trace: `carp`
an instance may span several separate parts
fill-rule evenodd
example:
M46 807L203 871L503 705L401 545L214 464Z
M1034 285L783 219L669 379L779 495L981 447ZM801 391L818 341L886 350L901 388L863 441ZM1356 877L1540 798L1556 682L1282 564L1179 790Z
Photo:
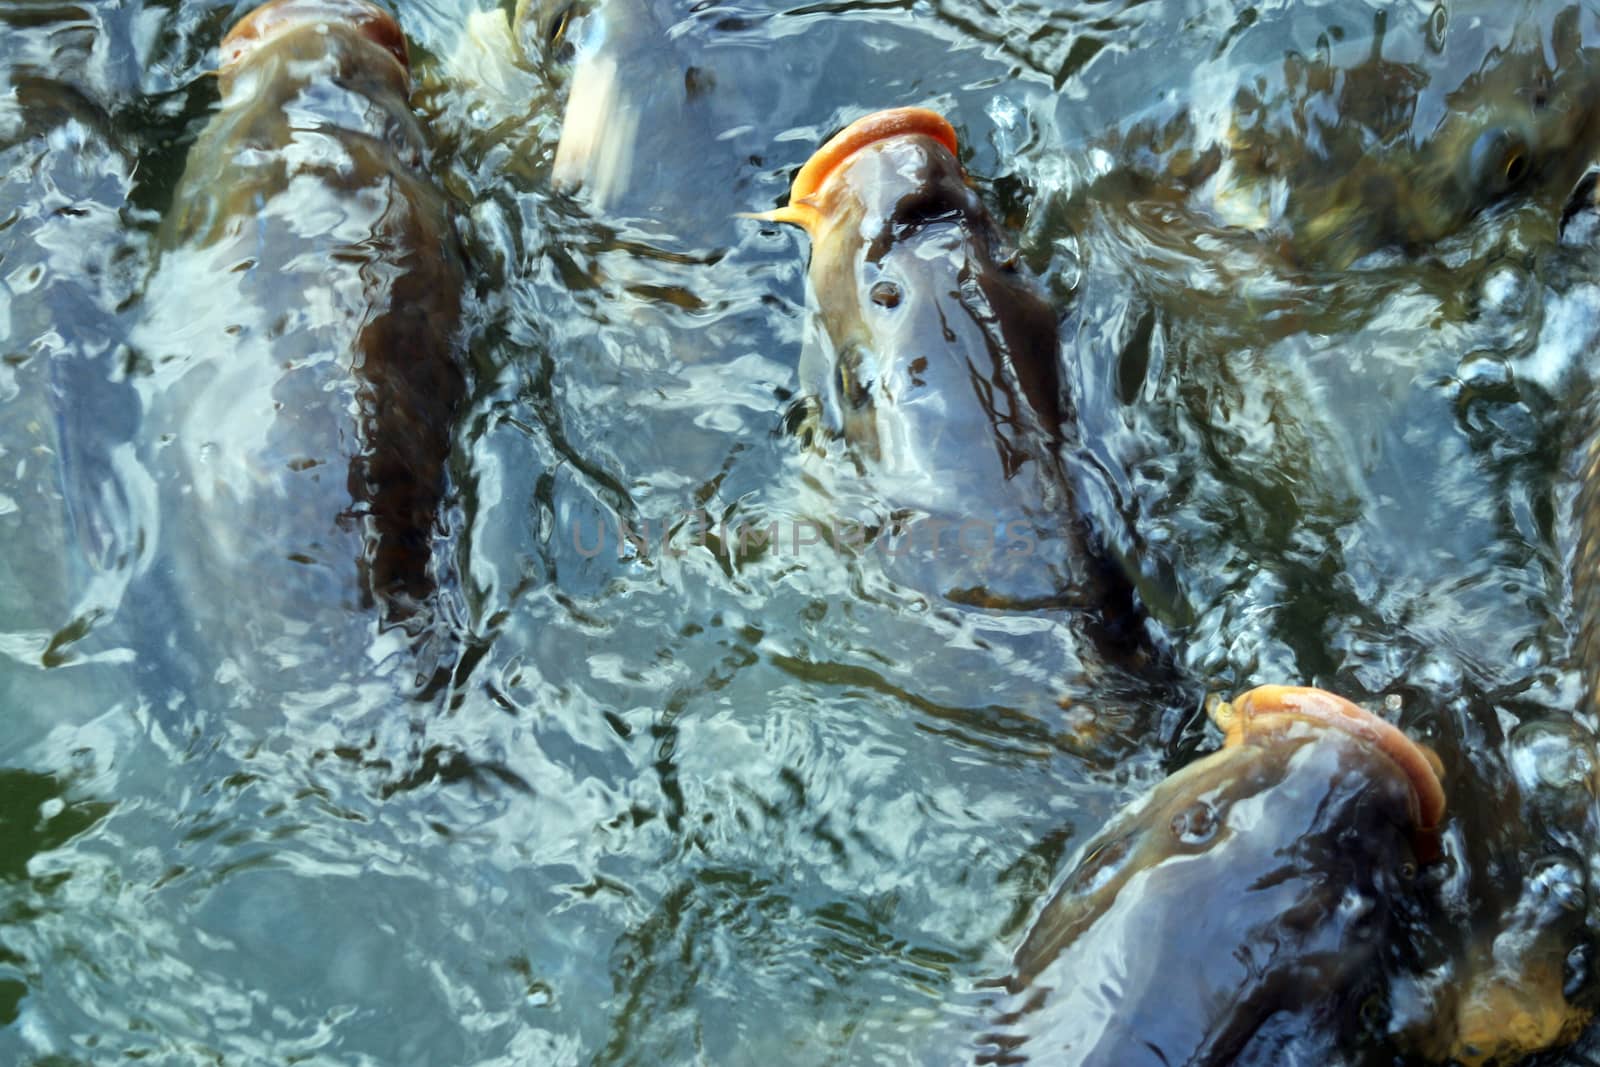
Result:
M126 357L124 315L146 266L147 243L129 228L134 162L99 101L69 82L20 69L13 71L0 101L0 217L5 220L0 252L8 273L0 288L0 460L12 474L0 497L0 526L11 549L0 563L0 631L6 632L5 655L31 667L58 667L80 658L121 656L96 633L115 617L129 585L150 563L147 534L155 525L153 490L136 459L137 396L121 374Z
M802 386L816 401L817 436L838 441L881 496L905 520L930 582L951 599L1007 608L1058 602L1101 581L1090 536L1074 512L1071 485L1060 458L1071 410L1060 381L1058 318L962 172L954 130L943 117L922 108L902 108L874 113L852 123L817 151L794 178L788 206L751 217L800 225L811 237L810 281L820 329L801 357Z
M1224 747L1168 777L1095 836L1039 914L1016 953L1008 985L1013 1001L994 1042L1004 1050L1000 1063L1042 1062L1062 1067L1311 1062L1290 1057L1289 1049L1327 1063L1368 1025L1396 951L1394 935L1418 920L1417 865L1435 854L1446 803L1437 758L1379 717L1323 690L1264 685L1213 711L1226 733Z
M1444 8L1300 7L1212 31L1211 48L1195 49L1196 34L1171 35L1144 48L1109 49L1079 74L1087 89L1060 94L1050 132L1052 169L1067 173L1072 210L1052 195L1041 198L1034 225L1054 232L1066 214L1076 222L1096 203L1134 201L1174 208L1184 221L1156 241L1209 241L1219 234L1252 235L1293 268L1337 272L1385 249L1415 256L1461 231L1479 215L1528 202L1555 211L1593 161L1600 124L1600 79L1591 61L1600 38L1600 17L1583 5L1545 4L1539 9L1475 3Z
M365 0L274 0L241 19L221 43L220 107L192 147L161 233L161 259L140 341L150 370L143 380L146 446L164 491L165 547L197 628L230 634L233 664L260 659L277 670L301 666L371 630L366 609L377 607L383 625L423 620L437 584L435 552L454 417L465 391L460 323L466 270L450 207L426 174L427 136L410 109L407 44L394 17Z

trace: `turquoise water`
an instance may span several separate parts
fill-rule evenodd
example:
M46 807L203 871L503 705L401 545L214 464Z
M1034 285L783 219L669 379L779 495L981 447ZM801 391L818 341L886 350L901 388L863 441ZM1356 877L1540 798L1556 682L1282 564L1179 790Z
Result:
M419 636L354 613L349 637L241 656L249 637L195 629L184 597L247 609L268 598L248 572L216 589L173 589L189 531L163 512L140 426L151 383L156 308L212 313L210 279L154 272L156 227L214 101L215 44L242 7L0 2L4 144L0 436L0 1060L30 1064L944 1063L971 1060L992 1020L992 986L1066 861L1111 813L1216 740L1202 700L1268 681L1318 684L1392 710L1443 756L1452 798L1441 930L1496 928L1533 868L1553 860L1591 870L1592 793L1565 760L1588 757L1567 619L1572 477L1589 356L1600 333L1600 257L1586 207L1562 212L1600 137L1583 122L1524 127L1532 175L1503 194L1471 169L1481 128L1510 123L1544 56L1583 43L1550 92L1563 114L1584 114L1600 15L1586 6L1134 3L643 4L606 11L659 46L626 51L622 93L644 117L627 184L605 202L551 188L568 65L560 50L513 60L462 4L403 4L438 181L456 201L475 274L467 321L471 393L456 434L438 557L439 618ZM1090 610L985 611L898 582L880 557L813 543L809 525L873 508L873 487L792 433L808 317L804 237L733 216L775 206L811 149L846 120L896 103L935 106L955 122L976 187L1023 242L1061 312L1081 503L1142 594L1159 667L1106 663ZM1264 143L1309 214L1275 209L1290 192L1252 174ZM736 530L777 523L777 544L742 552ZM695 543L693 512L734 533ZM1314 142L1335 162L1297 167Z

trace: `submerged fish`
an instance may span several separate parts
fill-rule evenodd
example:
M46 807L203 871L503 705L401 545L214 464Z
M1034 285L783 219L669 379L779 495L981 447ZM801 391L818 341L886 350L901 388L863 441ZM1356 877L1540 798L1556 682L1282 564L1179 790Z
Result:
M573 65L561 134L556 148L551 178L558 188L572 191L584 189L600 211L620 197L633 177L640 120L638 103L621 98L626 89L619 60L653 43L659 47L643 54L657 56L670 51L670 41L646 5L617 0L604 4L580 4L567 0L519 0L512 21L513 37L546 53L571 55ZM638 78L638 63L629 66L630 76ZM667 122L666 129L683 125Z
M141 341L152 371L143 381L152 464L165 488L165 548L198 627L233 633L235 659L260 658L291 678L305 661L369 628L360 609L377 604L390 622L414 616L436 587L434 550L455 412L465 390L459 335L465 270L450 209L425 172L426 137L408 104L409 72L406 43L394 18L366 0L275 0L247 15L221 42L221 106L193 146L164 225L162 259Z
M1389 723L1334 695L1312 689L1268 685L1251 691L1215 713L1227 736L1224 748L1173 774L1096 836L1034 923L1016 954L1009 986L1016 1003L994 1040L1002 1050L997 1062L1039 1062L1057 1067L1327 1063L1368 1034L1385 990L1384 977L1406 945L1394 935L1415 918L1417 863L1433 854L1446 800L1436 759Z
M1085 583L1091 553L1073 515L1068 484L1058 456L1069 408L1060 383L1057 317L962 173L953 127L931 110L904 108L875 113L853 123L817 151L795 177L788 206L754 217L802 225L813 240L809 274L821 329L802 357L802 385L817 398L824 434L839 439L887 504L911 516L911 538L923 522L923 558L944 595L1008 607L1047 601ZM951 532L942 542L925 524L938 524Z
M740 111L738 96L721 84L715 64L716 17L698 7L663 0L518 0L512 32L525 49L557 68L570 68L560 134L552 162L551 180L559 190L582 194L593 211L645 220L692 244L722 239L731 220L702 191L742 180L740 152L727 138L748 127L749 116Z
M133 183L134 161L102 106L69 82L14 70L0 93L0 256L6 272L0 286L0 464L9 474L0 493L0 533L9 549L0 560L0 653L33 667L58 667L86 650L84 639L113 618L131 581L149 563L146 525L155 525L150 485L137 465L133 441L138 417L138 397L123 377L125 325L119 315L145 270L145 243L131 231L127 198ZM71 56L58 55L62 68L72 67Z
M1124 497L1154 567L1166 548L1188 618L1207 617L1198 666L1362 676L1375 688L1421 687L1453 771L1469 782L1456 811L1455 897L1434 918L1455 957L1448 974L1396 1010L1401 1044L1433 1062L1505 1063L1570 1040L1594 1007L1597 920L1593 706L1565 725L1561 701L1516 703L1541 670L1558 670L1552 593L1545 570L1500 562L1542 555L1546 531L1500 521L1520 492L1545 493L1544 428L1480 434L1468 427L1481 410L1501 426L1548 401L1540 387L1591 351L1593 265L1569 271L1554 246L1574 190L1600 149L1600 17L1590 4L1443 5L1290 4L1199 45L1188 35L1098 60L1081 75L1089 95L1058 104L1059 130L1075 198L1064 217L1083 275L1075 296L1079 381L1086 441L1100 447ZM1492 398L1472 380L1479 366L1505 372ZM1103 106L1125 119L1108 135ZM1518 452L1532 461L1502 482Z
M1418 252L1460 231L1475 217L1502 204L1532 201L1557 209L1600 149L1600 16L1589 5L1472 3L1443 6L1300 5L1188 34L1178 34L1124 51L1106 51L1077 76L1083 88L1059 98L1052 135L1084 203L1136 200L1183 207L1189 224L1173 227L1186 235L1244 232L1256 235L1300 268L1338 270L1379 249Z

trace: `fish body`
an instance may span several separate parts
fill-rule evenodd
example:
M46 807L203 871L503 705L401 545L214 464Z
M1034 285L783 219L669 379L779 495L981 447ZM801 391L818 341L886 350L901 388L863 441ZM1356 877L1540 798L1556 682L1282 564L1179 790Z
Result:
M1073 309L1086 442L1101 446L1142 544L1136 558L1150 568L1172 564L1178 625L1203 618L1205 669L1360 675L1376 690L1428 689L1415 713L1434 720L1454 772L1475 780L1457 811L1459 896L1436 916L1457 958L1404 1027L1403 1044L1431 1062L1504 1063L1569 1041L1593 1011L1596 867L1589 855L1597 820L1592 705L1570 718L1560 699L1512 708L1559 626L1542 567L1509 580L1482 561L1545 552L1544 531L1513 532L1488 516L1547 474L1540 459L1507 491L1485 447L1456 448L1463 412L1481 401L1440 383L1469 380L1479 365L1512 369L1490 411L1537 407L1591 344L1592 285L1574 281L1558 239L1597 156L1598 20L1590 4L1394 6L1300 3L1221 30L1199 46L1190 34L1098 59L1081 75L1089 95L1057 100L1055 126L1073 205L1043 230L1083 251ZM1594 609L1580 579L1573 582L1580 647ZM1530 287L1532 296L1496 304L1504 278ZM1389 662L1350 649L1375 636ZM1591 540L1578 545L1579 572L1595 566ZM1515 445L1533 457L1543 450L1532 431ZM1578 526L1594 505L1589 488L1580 491Z
M712 28L697 8L670 0L521 0L513 17L513 34L527 52L566 74L566 102L551 172L552 184L566 192L581 195L594 212L646 221L669 237L696 244L725 238L729 217L701 194L707 186L726 186L743 161L722 135L747 122L737 111L737 101L723 99L734 87L719 84Z
M914 541L918 522L944 525L954 534L941 542L924 526L919 564L940 593L995 606L1040 605L1090 585L1087 536L1076 518L1060 454L1071 409L1060 382L1058 318L965 177L956 155L955 131L938 115L921 109L901 108L869 115L848 127L817 152L796 177L789 205L763 217L803 225L813 239L809 272L818 325L800 365L803 387L815 399L821 436L837 441L887 505L909 516Z
M15 69L0 95L0 256L7 273L0 286L0 461L9 474L0 493L0 531L10 549L0 561L0 625L7 655L33 667L57 667L73 661L98 642L84 640L114 617L130 582L150 562L144 548L155 523L151 489L135 458L138 399L122 375L127 327L121 315L146 267L146 244L131 228L127 197L133 182L133 161L100 103L71 82Z
M1085 90L1060 95L1050 135L1082 203L1139 200L1174 205L1198 231L1251 235L1303 270L1340 270L1377 251L1420 252L1451 236L1482 212L1527 201L1561 203L1594 160L1600 128L1600 68L1593 59L1600 40L1600 16L1586 5L1456 5L1451 8L1373 8L1368 5L1307 4L1255 19L1149 42L1149 47L1107 52L1080 74Z
M1012 1063L1035 1062L1065 1067L1310 1062L1306 1055L1333 1057L1372 1034L1388 971L1407 945L1397 934L1417 917L1417 858L1430 854L1445 801L1435 760L1393 727L1333 695L1299 688L1262 687L1226 707L1235 720L1225 747L1171 775L1099 833L1043 908L1016 953L1008 985L1014 1002L995 1039Z
M409 108L406 45L394 18L363 0L276 0L249 14L223 41L219 109L193 146L162 230L162 259L140 340L151 370L144 380L146 441L171 514L164 545L199 628L231 634L234 663L262 658L284 673L371 628L365 609L376 606L386 623L411 619L427 606L437 583L434 551L454 416L465 389L459 342L465 270L449 206L425 174L426 136Z
M851 154L824 178L815 199L810 279L827 343L827 370L816 368L827 416L858 457L929 502L955 508L982 497L979 486L1009 481L1031 463L1037 468L1061 424L1056 317L999 232L954 156L954 141L930 121L931 133L909 131L873 140Z

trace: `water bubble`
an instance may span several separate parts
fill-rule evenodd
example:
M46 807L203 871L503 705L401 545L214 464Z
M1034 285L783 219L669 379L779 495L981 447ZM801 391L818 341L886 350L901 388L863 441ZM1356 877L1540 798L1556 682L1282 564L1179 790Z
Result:
M1457 399L1465 399L1461 394L1476 395L1485 392L1496 392L1510 385L1512 377L1510 369L1497 352L1477 351L1465 356L1457 369L1456 375L1458 384Z
M1587 901L1583 873L1577 864L1564 858L1554 857L1541 861L1529 880L1530 890L1549 901L1562 911L1577 912L1585 908Z
M1021 110L1015 102L1002 94L990 100L985 109L985 114L993 123L995 128L992 138L993 145L998 155L1003 159L1011 158L1018 148L1017 137Z
M1594 739L1573 724L1540 721L1523 724L1511 736L1510 764L1519 784L1526 792L1535 793L1553 790L1561 794L1575 790L1587 794L1594 767Z
M1521 318L1526 312L1534 290L1529 272L1518 266L1504 262L1486 273L1480 286L1480 308L1483 313L1507 319Z
M1049 268L1043 279L1052 298L1066 299L1076 291L1082 279L1082 263L1077 238L1071 234L1057 239L1051 243L1052 253Z
M1351 888L1341 895L1337 909L1340 915L1348 922L1359 922L1373 914L1375 907L1375 901L1371 896Z

